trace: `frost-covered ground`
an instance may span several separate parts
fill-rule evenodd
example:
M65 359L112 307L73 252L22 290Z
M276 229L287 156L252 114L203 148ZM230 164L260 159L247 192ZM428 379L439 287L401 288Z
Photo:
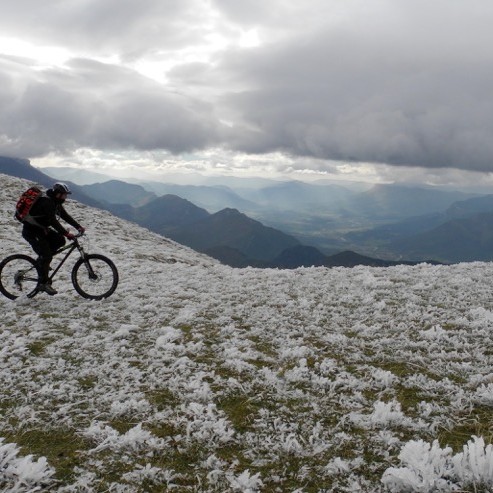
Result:
M69 283L69 267L55 284L61 294L11 301L2 297L0 331L0 487L2 491L117 492L164 491L312 492L451 491L491 491L493 487L493 341L493 267L490 263L384 268L313 268L290 271L246 269L235 270L111 215L72 202L67 207L87 228L91 251L107 254L117 263L121 278L117 292L107 300L92 303L79 297ZM13 203L27 182L0 175L0 257L28 249L12 216Z

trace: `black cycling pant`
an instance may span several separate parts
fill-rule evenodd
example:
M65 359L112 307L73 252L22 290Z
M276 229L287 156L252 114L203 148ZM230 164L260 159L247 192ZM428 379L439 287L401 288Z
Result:
M29 224L24 224L22 235L25 240L29 242L34 251L39 257L38 261L40 266L40 283L44 283L48 282L50 265L53 258L53 254L60 248L65 245L65 240L64 236L51 229L45 230Z

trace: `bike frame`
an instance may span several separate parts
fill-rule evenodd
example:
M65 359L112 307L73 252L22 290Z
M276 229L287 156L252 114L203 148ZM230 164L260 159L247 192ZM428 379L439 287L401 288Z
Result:
M55 252L54 256L59 254L67 250L68 250L63 259L59 262L57 266L49 277L49 280L52 281L54 277L58 272L75 249L79 251L82 259L85 259L86 255L83 248L79 243L76 236L69 245L64 246ZM87 268L88 268L90 276L94 274L91 267L85 262Z

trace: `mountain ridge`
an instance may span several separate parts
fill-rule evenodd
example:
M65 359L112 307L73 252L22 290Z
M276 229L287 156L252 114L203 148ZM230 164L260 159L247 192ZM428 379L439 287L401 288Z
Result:
M235 266L244 264L280 267L287 265L294 267L306 265L311 262L318 265L326 261L326 254L320 251L314 252L315 246L307 244L307 248L289 249L302 244L296 237L276 228L266 225L234 208L224 208L214 214L210 214L189 201L181 202L175 197L173 206L169 198L164 200L145 190L141 185L129 184L116 179L100 184L80 187L73 184L74 190L83 202L109 210L121 217L131 220L203 252L216 252L219 258ZM35 176L42 183L51 184L52 179L33 169L28 160L9 160L4 158L10 166L8 171L25 176ZM300 196L306 198L306 194L315 188L299 182L287 183L279 183L270 187L279 190L300 191ZM355 252L353 247L353 258L343 260L351 265L359 262L372 265L383 265L385 261ZM323 194L328 188L316 185L317 190ZM431 257L425 254L416 260L425 261ZM92 195L88 199L82 193L90 190ZM347 246L338 250L348 250ZM342 194L350 193L343 189ZM298 252L299 258L295 258Z
M56 180L43 173L31 165L29 160L25 159L11 158L0 156L0 173L11 176L25 179L35 183L40 184L47 188L50 188ZM76 192L79 201L94 207L103 208L101 202L85 194L82 187L72 182L66 182L70 187L72 191Z

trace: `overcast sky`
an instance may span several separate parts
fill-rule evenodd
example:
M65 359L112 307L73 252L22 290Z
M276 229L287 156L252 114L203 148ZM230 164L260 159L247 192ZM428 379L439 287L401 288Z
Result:
M188 169L264 173L310 170L349 177L450 179L488 179L493 167L493 3L489 0L77 0L2 0L0 10L0 155L30 158L35 163L133 166Z

